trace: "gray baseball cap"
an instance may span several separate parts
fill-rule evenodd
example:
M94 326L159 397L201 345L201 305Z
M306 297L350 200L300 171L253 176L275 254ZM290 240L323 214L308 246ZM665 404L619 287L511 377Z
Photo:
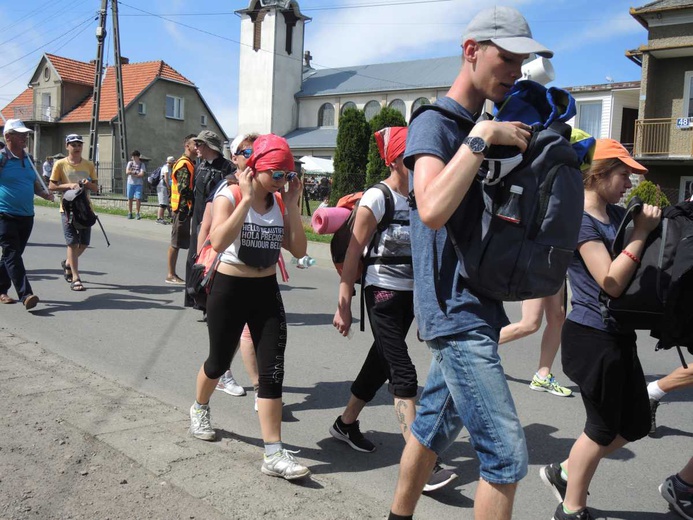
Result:
M520 12L513 8L505 6L497 6L480 11L469 23L461 42L472 39L478 42L489 41L505 51L515 54L536 54L542 57L549 58L553 57L553 52L534 40L531 31L527 22Z
M199 141L203 142L210 148L222 154L221 146L222 148L222 143L220 137L215 133L209 130L202 130L193 140L197 142Z

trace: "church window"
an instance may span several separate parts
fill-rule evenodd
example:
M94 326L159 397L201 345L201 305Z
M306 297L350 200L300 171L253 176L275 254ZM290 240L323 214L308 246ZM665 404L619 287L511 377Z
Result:
M406 109L404 101L400 99L395 99L389 103L389 108L396 110L402 114L402 116L406 118Z
M340 113L343 114L348 109L356 109L357 107L355 103L350 101L348 101L342 105Z
M335 122L335 111L333 105L329 103L325 103L319 108L318 115L318 127L330 126L334 126Z
M369 121L376 115L380 112L381 106L379 102L374 100L372 100L365 104L364 109L366 120Z
M424 97L420 97L415 100L412 106L412 113L421 106L423 105L430 104L430 102L428 98Z

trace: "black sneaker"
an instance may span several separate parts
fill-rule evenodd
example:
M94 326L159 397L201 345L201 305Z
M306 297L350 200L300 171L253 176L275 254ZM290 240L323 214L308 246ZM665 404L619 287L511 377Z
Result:
M329 429L329 433L336 439L340 440L346 443L355 450L369 453L375 451L376 448L374 444L364 437L359 428L359 421L355 421L353 424L347 425L343 423L340 416Z
M594 520L594 518L586 507L577 512L573 513L568 513L564 512L562 503L558 505L553 517L553 520Z
M567 486L567 481L561 477L561 468L559 463L554 463L549 465L545 466L540 469L540 476L542 480L552 491L554 495L559 502L563 501L565 497Z
M651 425L649 433L650 436L655 435L657 426L656 421L656 415L657 409L659 405L659 401L651 398L649 400L651 416Z
M665 480L659 487L660 495L671 505L669 506L685 519L689 520L693 519L693 490L683 491L675 484L676 475L672 475Z
M428 481L423 488L423 492L430 492L442 488L458 477L453 471L444 468L440 465L440 461L438 460L435 465L430 477Z

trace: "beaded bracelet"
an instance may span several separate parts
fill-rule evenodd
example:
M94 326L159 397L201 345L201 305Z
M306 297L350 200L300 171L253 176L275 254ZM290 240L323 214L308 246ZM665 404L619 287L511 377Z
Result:
M637 264L639 264L642 262L641 261L637 256L625 249L623 249L621 253L624 254Z

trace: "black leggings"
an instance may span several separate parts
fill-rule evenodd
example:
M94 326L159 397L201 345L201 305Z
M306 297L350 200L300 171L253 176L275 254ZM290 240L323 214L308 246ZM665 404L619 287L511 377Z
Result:
M259 375L258 398L281 398L284 372L284 356L287 338L286 319L281 295L275 275L261 278L247 278L231 276L216 272L207 303L207 322L210 342L209 355L204 364L205 375L211 379L218 379L229 369L245 324L247 323L255 346Z
M357 377L350 389L354 396L369 403L383 384L389 379L389 390L396 398L413 398L417 396L418 385L416 369L408 353L406 336L414 317L413 310L413 292L383 289L371 285L365 288L365 299L371 327L375 340Z

